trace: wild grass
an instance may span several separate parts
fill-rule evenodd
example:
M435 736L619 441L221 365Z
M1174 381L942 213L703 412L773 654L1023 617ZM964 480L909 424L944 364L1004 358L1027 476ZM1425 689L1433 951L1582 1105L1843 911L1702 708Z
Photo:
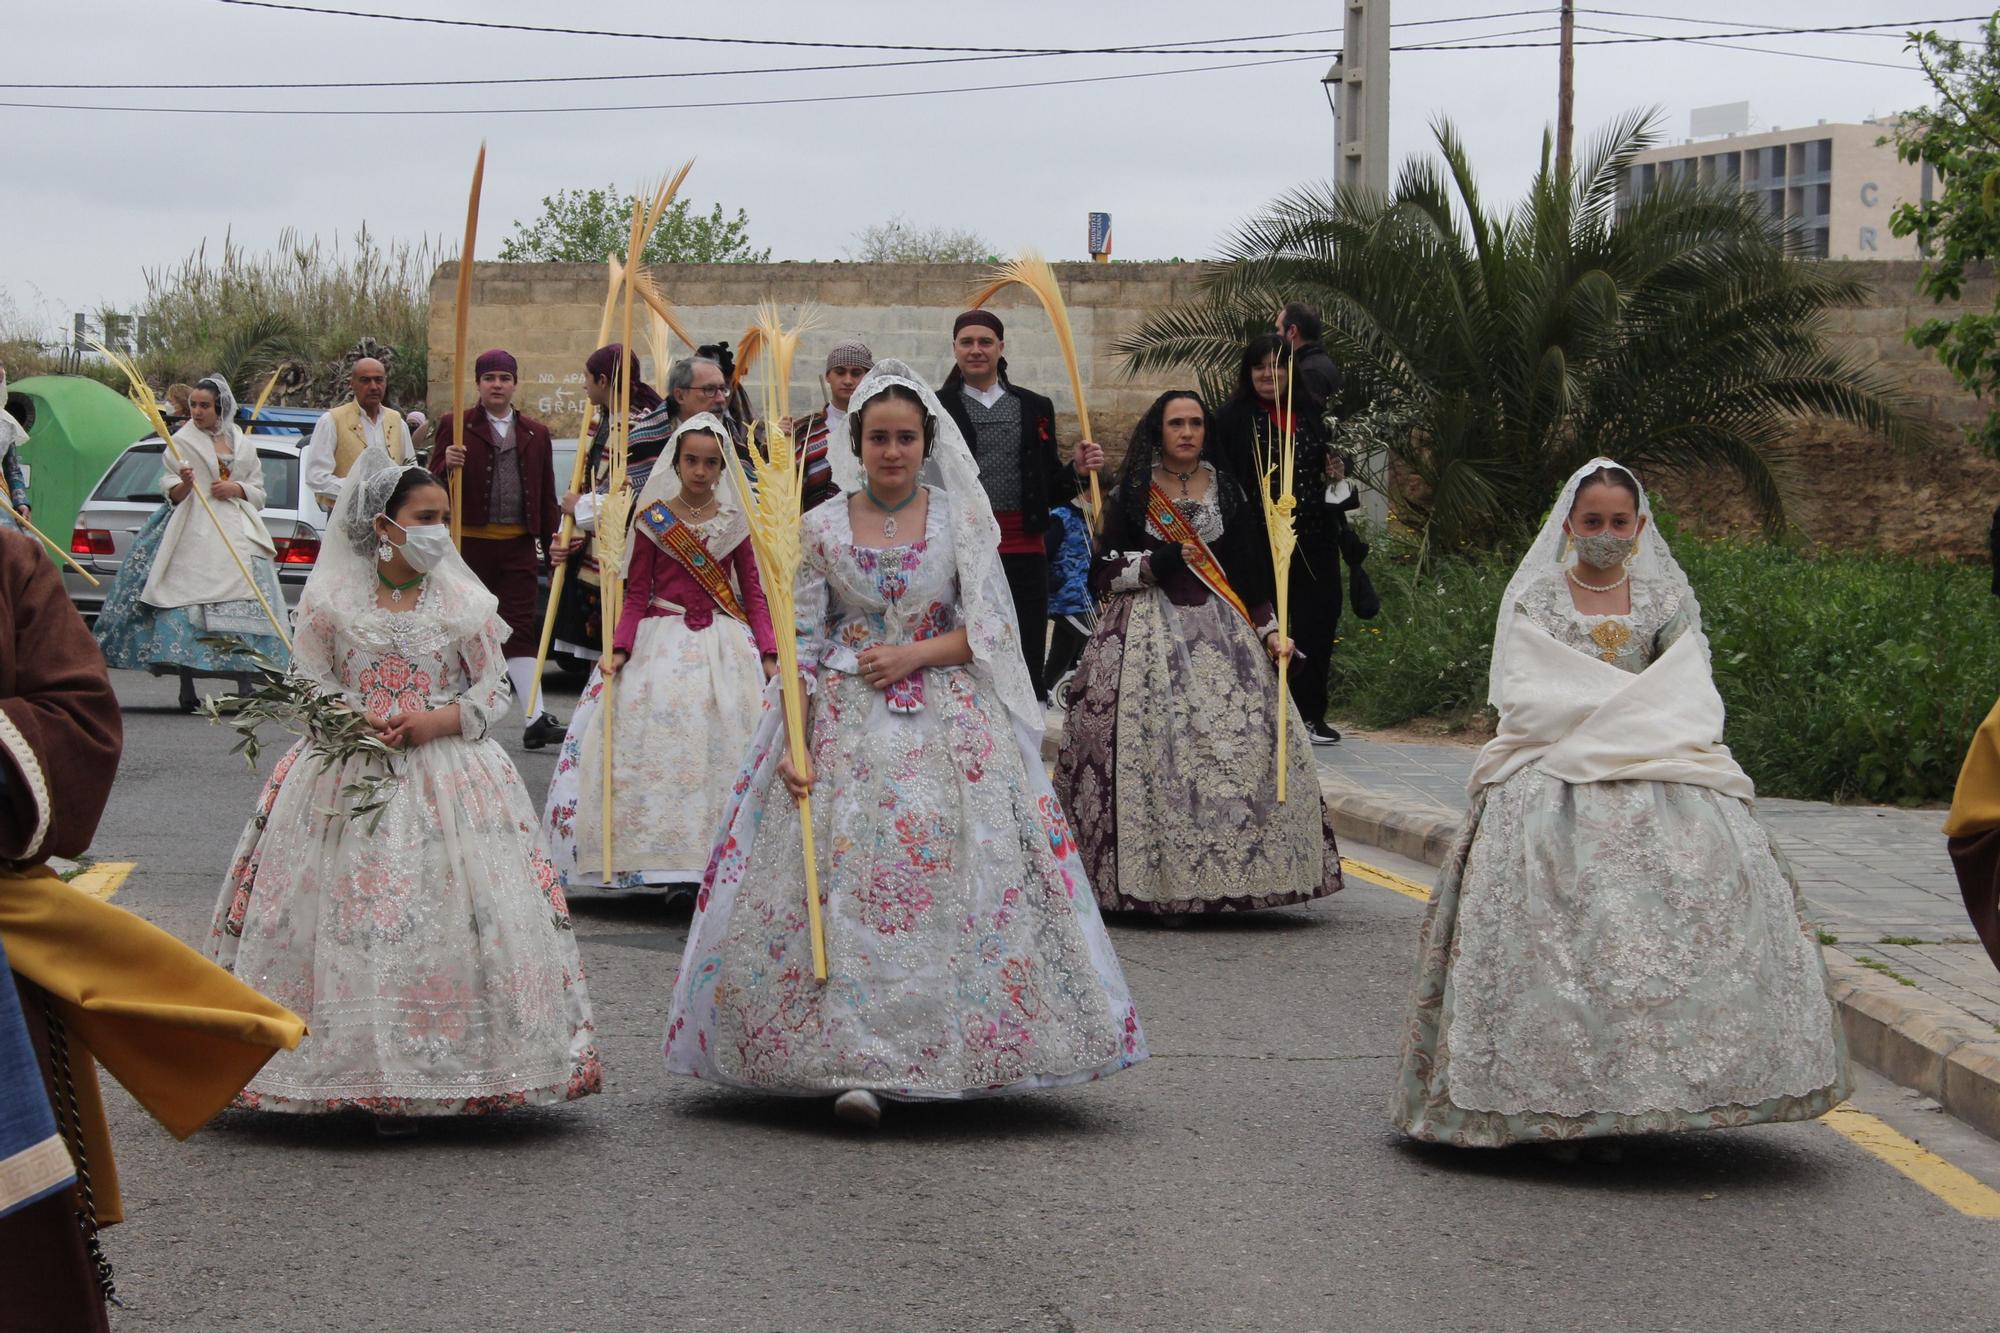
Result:
M286 228L273 250L247 250L227 234L214 253L206 242L174 266L145 272L147 295L137 311L148 317L149 339L138 360L150 380L189 382L220 371L247 402L250 385L283 364L299 368L289 400L318 406L331 403L341 388L347 354L365 337L389 350L390 401L412 403L424 398L428 372L427 331L430 279L442 253L432 240L379 242L365 225L350 238L323 239Z

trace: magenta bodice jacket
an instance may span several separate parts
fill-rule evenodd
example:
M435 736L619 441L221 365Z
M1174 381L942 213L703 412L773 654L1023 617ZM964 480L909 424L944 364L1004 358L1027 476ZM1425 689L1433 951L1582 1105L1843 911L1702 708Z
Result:
M630 538L635 544L626 583L622 612L614 634L614 648L630 653L641 621L654 616L683 615L689 629L701 631L725 614L701 583L676 559L636 530ZM776 644L750 541L746 537L717 562L732 575L759 654L775 654Z

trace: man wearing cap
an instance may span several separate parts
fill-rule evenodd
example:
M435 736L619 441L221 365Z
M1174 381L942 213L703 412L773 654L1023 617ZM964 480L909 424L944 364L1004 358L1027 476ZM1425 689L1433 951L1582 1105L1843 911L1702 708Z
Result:
M371 356L357 359L349 371L351 400L326 412L317 421L309 443L302 456L305 485L314 494L322 510L331 510L351 465L369 444L381 446L396 462L416 462L409 432L398 412L385 407L387 376L385 363Z
M537 644L538 541L544 549L553 541L562 517L555 489L550 431L544 424L514 410L518 363L507 351L496 349L482 353L475 362L480 405L465 416L463 445L456 442L456 412L439 418L429 467L442 480L456 470L462 475L462 556L498 601L498 611L510 631L503 649L509 680L525 711L534 697ZM564 725L544 708L527 721L523 744L535 750L564 737Z
M795 448L805 454L805 473L802 494L802 512L808 511L838 493L833 481L829 447L849 447L848 407L852 394L874 362L869 348L862 341L851 339L836 344L827 355L823 380L828 394L827 405L803 418L780 424L792 434Z
M958 316L953 329L954 367L939 390L939 400L961 430L980 468L980 478L1001 528L1000 559L1014 599L1024 655L1039 698L1045 699L1044 665L1046 653L1048 561L1043 539L1052 506L1074 497L1081 482L1102 465L1102 449L1092 441L1079 441L1072 466L1062 463L1056 432L1054 406L1050 398L1017 387L1007 379L1003 322L989 310L969 310Z

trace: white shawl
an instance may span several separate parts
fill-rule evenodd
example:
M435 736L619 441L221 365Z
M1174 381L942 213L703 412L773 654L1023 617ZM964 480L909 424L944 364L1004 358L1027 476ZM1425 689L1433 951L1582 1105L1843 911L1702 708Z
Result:
M166 608L250 599L252 591L199 500L191 493L173 510L140 600L153 607ZM244 487L243 499L210 500L210 505L246 565L254 559L275 557L275 546L260 516L265 498L255 446L232 421L234 460L231 479ZM222 474L210 436L190 422L175 433L173 439L194 474L194 485L205 492ZM170 493L180 480L172 453L163 451L163 493Z
M1504 675L1495 683L1500 714L1498 733L1482 750L1469 781L1471 792L1502 781L1532 762L1550 776L1571 784L1607 781L1662 781L1704 786L1747 801L1754 797L1754 785L1723 744L1724 705L1710 675L1707 642L1699 629L1689 629L1643 672L1634 674L1566 646L1522 614L1509 622Z

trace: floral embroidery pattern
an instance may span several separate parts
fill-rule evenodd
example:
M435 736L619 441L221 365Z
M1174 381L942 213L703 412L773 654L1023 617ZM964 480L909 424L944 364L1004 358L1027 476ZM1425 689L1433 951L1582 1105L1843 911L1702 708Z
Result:
M428 707L428 696L433 684L432 676L401 655L391 653L365 668L356 681L367 713L384 716L423 711Z

